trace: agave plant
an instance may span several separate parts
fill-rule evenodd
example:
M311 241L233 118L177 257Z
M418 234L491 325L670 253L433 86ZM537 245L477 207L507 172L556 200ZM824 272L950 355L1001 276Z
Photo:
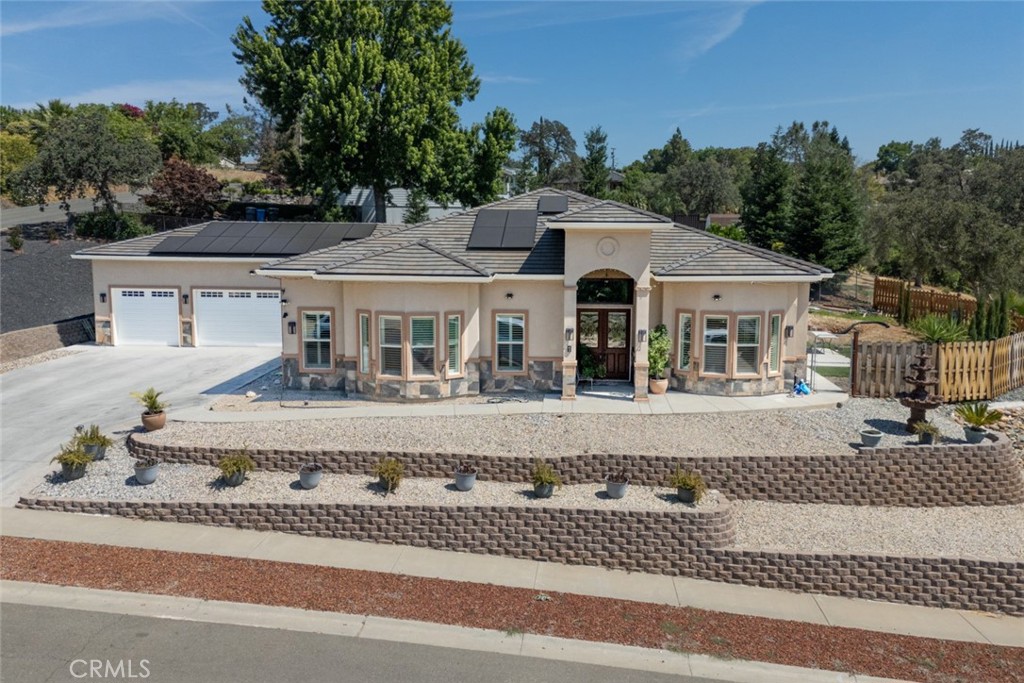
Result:
M966 424L976 429L982 429L985 427L996 424L1002 419L1003 415L1000 411L991 409L986 401L959 405L955 410L956 414L961 417Z
M911 328L927 343L940 343L966 341L969 336L968 329L966 325L949 317L932 313L917 319L911 324Z

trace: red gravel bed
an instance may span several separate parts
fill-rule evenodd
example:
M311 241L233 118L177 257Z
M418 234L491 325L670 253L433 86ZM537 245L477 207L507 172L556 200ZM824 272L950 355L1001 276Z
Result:
M0 537L0 579L166 595L415 620L511 632L520 632L677 651L935 683L1024 681L1024 649L899 635L565 593L539 594L536 590L311 565L90 544Z

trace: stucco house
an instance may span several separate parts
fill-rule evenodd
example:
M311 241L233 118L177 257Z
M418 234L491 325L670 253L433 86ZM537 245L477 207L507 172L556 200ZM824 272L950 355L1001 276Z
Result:
M785 379L805 373L809 285L833 276L823 267L672 223L669 219L620 204L550 187L414 226L375 224L207 224L84 250L75 257L92 259L98 336L108 343L139 343L138 329L152 329L152 311L163 306L162 342L186 345L281 343L284 383L294 388L335 389L379 399L430 399L522 388L560 391L564 399L574 399L577 381L577 343L588 346L605 366L608 380L632 383L636 401L648 398L648 331L664 322L673 341L670 386L679 391L736 395L782 393Z

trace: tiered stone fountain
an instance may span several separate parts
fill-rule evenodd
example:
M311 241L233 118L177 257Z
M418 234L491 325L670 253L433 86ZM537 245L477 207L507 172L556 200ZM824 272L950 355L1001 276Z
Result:
M905 376L904 380L915 387L912 392L902 392L898 395L901 404L911 410L910 416L907 422L907 431L913 433L915 424L927 421L926 411L936 408L944 402L941 397L931 393L926 387L933 387L939 384L927 345L922 345L919 353L914 356L917 362L908 367L915 372L915 376Z

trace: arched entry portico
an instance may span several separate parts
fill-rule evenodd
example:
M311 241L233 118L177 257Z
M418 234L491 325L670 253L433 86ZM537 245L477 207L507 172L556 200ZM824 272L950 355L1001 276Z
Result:
M599 379L628 381L632 378L634 314L634 280L628 275L615 269L604 269L587 274L576 282L576 327L578 331L577 352L578 374L581 379Z

